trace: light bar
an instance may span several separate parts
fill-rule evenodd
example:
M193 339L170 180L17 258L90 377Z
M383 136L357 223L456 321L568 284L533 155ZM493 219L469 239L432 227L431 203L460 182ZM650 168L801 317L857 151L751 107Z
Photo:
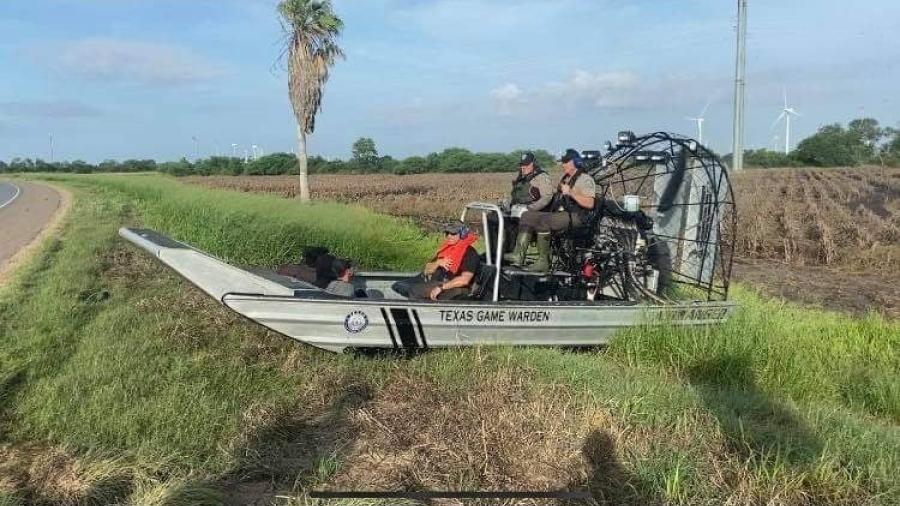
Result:
M643 161L662 162L666 161L668 157L668 153L663 151L638 151L633 154L635 161Z

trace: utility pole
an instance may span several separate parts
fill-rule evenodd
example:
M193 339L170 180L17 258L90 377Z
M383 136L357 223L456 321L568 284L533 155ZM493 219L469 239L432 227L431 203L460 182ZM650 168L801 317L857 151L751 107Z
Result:
M48 133L49 141L49 163L53 164L54 160L54 152L53 137L52 133Z
M746 32L747 0L737 0L737 24L735 81L734 96L732 170L737 172L743 170L743 139L745 74L746 52Z
M200 154L199 145L199 140L196 136L192 136L192 139L194 143L195 147L195 161L199 159Z

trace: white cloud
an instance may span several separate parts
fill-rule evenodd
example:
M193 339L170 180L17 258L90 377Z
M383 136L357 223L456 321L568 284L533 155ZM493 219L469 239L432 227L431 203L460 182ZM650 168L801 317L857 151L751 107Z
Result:
M642 108L656 101L653 96L658 94L654 92L643 83L638 75L628 71L591 72L578 69L574 71L569 79L561 82L549 82L527 89L523 89L515 83L507 83L490 90L489 94L498 114L508 116L526 112L522 105L528 104L528 112L540 115L552 114L563 106L570 108Z
M504 115L511 115L518 104L522 102L522 97L523 93L520 87L514 83L508 83L491 90L490 95L499 114Z
M642 83L638 76L634 73L623 71L593 73L579 69L574 71L572 78L565 82L548 84L545 89L548 95L555 99L562 99L572 103L585 103L598 107L626 107L635 106L642 91Z
M112 38L93 37L76 41L57 48L53 51L54 66L60 71L90 79L123 81L154 85L176 85L208 80L225 74L223 68L205 61L202 57L182 48L166 44L154 43Z

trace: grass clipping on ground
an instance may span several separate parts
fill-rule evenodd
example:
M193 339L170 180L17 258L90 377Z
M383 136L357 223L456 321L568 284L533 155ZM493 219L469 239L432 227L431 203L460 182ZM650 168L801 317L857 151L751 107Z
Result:
M0 300L0 503L77 504L159 504L278 503L279 493L302 495L311 489L561 489L590 491L597 502L608 504L896 504L900 498L893 472L900 464L898 326L875 316L862 320L802 309L737 290L742 309L726 325L705 329L636 329L623 334L604 352L571 353L558 350L493 348L433 353L407 360L337 356L294 343L235 316L115 236L120 224L151 226L227 258L250 264L270 264L294 258L299 245L323 241L346 256L365 251L364 264L409 269L434 245L406 222L328 203L307 208L285 200L184 187L164 177L63 177L76 191L77 202L61 238L42 250L15 288ZM398 242L373 240L373 230L394 234Z

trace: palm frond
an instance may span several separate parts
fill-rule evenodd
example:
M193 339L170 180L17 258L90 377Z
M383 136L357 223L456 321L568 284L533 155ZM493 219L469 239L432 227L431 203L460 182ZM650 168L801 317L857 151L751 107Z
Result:
M313 133L315 126L315 117L321 108L323 89L328 78L330 68L337 59L345 56L336 41L343 27L343 22L333 13L330 0L282 0L278 6L282 28L285 32L285 52L281 53L287 57L289 79L289 94L296 119L301 130L306 133Z

